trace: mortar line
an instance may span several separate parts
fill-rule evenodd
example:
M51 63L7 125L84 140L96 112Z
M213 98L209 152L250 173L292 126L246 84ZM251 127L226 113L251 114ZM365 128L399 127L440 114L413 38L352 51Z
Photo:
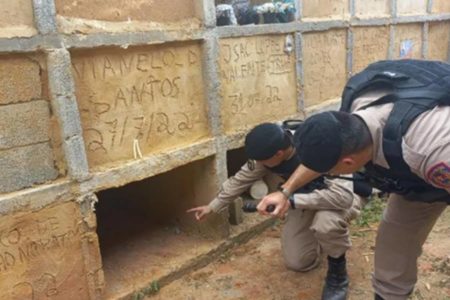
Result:
M4 38L0 38L0 52L7 53L11 53L32 52L37 51L41 49L56 48L61 48L61 41L57 34L50 34L48 35L38 35L30 37L22 37Z
M390 25L389 28L389 40L388 55L388 59L394 59L395 43L395 30L394 25Z
M203 54L203 75L206 82L204 87L208 110L208 117L213 136L220 136L222 123L220 112L221 106L221 100L219 91L220 85L220 79L218 73L219 65L218 67L219 49L219 42L218 38L214 36L214 30L209 37L205 39L202 46Z
M302 34L303 33L297 32L294 37L295 50L296 62L297 87L297 112L304 114L305 109L304 92L304 75L303 54L303 50L304 42Z
M204 23L206 28L212 28L216 27L216 19L215 4L213 0L201 0L201 9ZM199 0L195 0L193 1L197 1Z
M349 79L353 74L353 46L354 48L353 32L351 26L347 31L347 36L346 55L346 61L347 59L346 66L346 71L347 79Z
M356 3L355 5L356 0L349 0L349 8L350 18L353 19L355 18L356 12Z
M299 0L297 1L296 2L297 6L297 10L295 15L296 21L297 23L303 19L303 0Z
M392 19L396 18L398 17L397 12L397 0L391 0L390 5L390 15Z
M218 60L220 56L220 44L216 34L216 30L212 29L203 44L203 69L205 96L206 97L208 112L208 120L212 134L215 138L215 167L217 175L217 187L220 187L223 181L226 180L227 175L226 168L226 148L223 147L222 142L222 121L221 112L223 100L220 91L220 84Z
M433 13L432 12L433 4L433 0L428 0L427 5L426 12L429 14Z
M427 22L425 22L422 27L422 44L421 55L422 59L426 59L428 55L428 50L429 44L428 46L429 36L429 23Z
M450 29L449 31L448 43L447 56L447 62L450 63Z
M49 83L50 99L52 110L55 114L60 126L61 139L69 176L73 179L80 181L86 180L89 175L89 169L87 159L87 155L82 134L81 120L77 101L75 95L75 85L71 70L71 58L69 52L65 49L56 49L47 52L48 79Z
M52 140L48 139L47 140L30 143L21 145L18 145L6 148L0 148L0 153L14 149L18 149L27 147L31 146L44 144L48 143L51 149L51 141Z
M39 33L44 35L48 34L57 33L56 17L56 11L55 4L53 0L32 0L33 8L34 20L37 30L38 28Z
M0 108L8 106L12 106L17 105L26 104L34 102L44 101L49 103L49 101L47 99L43 98L32 98L32 99L25 101L16 102L0 103Z

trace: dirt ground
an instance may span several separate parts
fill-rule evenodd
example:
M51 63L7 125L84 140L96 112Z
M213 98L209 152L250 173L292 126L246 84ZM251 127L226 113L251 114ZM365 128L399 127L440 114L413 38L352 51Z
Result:
M320 299L322 285L326 270L326 262L325 257L319 268L306 273L297 273L286 269L283 265L280 250L280 230L282 225L278 224L268 229L261 235L245 244L233 249L221 256L219 260L176 281L164 287L156 294L146 299L220 300L225 299L270 299L277 300L300 299L305 300ZM450 209L447 209L434 228L424 247L424 251L419 262L419 279L411 299L418 300L428 299L437 300L450 300ZM349 300L362 300L373 299L373 292L370 282L373 263L373 252L377 223L370 222L364 225L358 222L352 225L352 238L353 246L347 255L348 259L348 272L351 279Z

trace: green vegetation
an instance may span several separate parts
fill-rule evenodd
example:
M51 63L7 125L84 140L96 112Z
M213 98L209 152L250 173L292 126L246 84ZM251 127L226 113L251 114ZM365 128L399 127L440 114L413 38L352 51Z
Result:
M142 289L141 291L134 293L132 299L135 300L142 300L147 295L152 295L157 293L160 289L159 282L155 280L153 281L152 281L150 285Z
M355 220L355 225L362 227L370 227L370 225L374 223L378 223L381 219L383 211L386 205L386 197L381 197L377 195L373 195L368 203L361 212L360 216Z

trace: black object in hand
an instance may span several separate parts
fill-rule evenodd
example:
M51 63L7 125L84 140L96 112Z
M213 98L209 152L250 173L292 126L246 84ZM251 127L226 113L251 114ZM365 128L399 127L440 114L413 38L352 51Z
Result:
M257 204L255 203L245 203L242 208L243 211L247 213L257 212ZM268 205L266 208L266 212L273 212L275 209L275 205Z

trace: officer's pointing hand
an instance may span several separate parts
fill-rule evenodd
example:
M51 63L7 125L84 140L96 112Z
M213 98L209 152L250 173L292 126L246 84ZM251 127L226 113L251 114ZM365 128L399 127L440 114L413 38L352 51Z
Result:
M284 194L280 192L274 192L264 197L260 202L257 207L259 213L263 215L269 215L281 218L284 218L286 213L289 208L289 202ZM269 205L273 205L275 206L275 210L274 211L270 213L266 211L266 210Z
M187 209L187 213L193 213L195 214L195 218L198 222L199 221L203 220L204 217L212 212L212 209L207 205L203 206L201 206L189 209L188 211Z

